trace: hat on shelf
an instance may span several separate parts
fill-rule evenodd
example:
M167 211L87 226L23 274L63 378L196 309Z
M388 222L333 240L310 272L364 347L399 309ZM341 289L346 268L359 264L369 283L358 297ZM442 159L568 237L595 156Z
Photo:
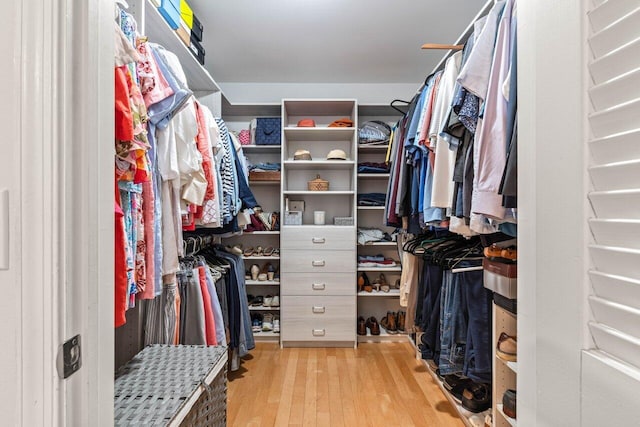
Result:
M309 151L307 150L297 150L294 154L293 159L296 160L312 160L312 158Z
M315 127L315 121L312 119L302 119L298 121L297 126L298 127Z
M334 121L327 127L353 127L354 124L352 120L347 117L336 120Z
M340 149L334 149L329 152L327 156L327 160L346 160L347 158L346 152Z

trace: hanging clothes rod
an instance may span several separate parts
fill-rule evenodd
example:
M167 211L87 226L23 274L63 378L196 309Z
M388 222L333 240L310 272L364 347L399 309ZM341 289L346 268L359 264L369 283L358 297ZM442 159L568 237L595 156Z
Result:
M465 46L460 44L454 45L448 44L426 43L421 46L421 49L426 50L462 50Z

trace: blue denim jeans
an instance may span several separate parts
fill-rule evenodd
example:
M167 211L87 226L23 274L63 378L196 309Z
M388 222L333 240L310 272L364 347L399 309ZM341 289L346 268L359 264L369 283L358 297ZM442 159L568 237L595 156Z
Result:
M492 295L490 291L483 287L483 271L478 271L456 273L461 284L463 303L468 315L467 346L463 373L474 381L486 383L491 383L492 365L492 356L493 352L491 338L492 325L491 308Z
M425 263L422 276L421 285L423 288L422 299L417 302L421 307L417 314L420 317L416 319L416 323L424 332L421 339L422 346L421 351L423 359L432 359L439 364L440 344L439 334L440 328L440 308L441 292L443 281L443 272L441 267Z
M449 270L444 272L441 299L441 327L440 331L441 349L439 364L441 374L444 375L463 372L465 356L465 349L467 330L467 323L464 315L462 301L462 287L463 285L459 279L459 273L453 273Z

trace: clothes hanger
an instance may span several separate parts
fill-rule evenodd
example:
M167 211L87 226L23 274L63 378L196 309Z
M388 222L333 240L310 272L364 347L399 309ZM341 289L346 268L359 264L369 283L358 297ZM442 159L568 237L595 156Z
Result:
M399 99L395 99L391 101L390 106L392 108L400 113L400 114L405 115L406 113L406 111L404 111L399 108L394 104L397 103L402 103L406 105L410 105L411 103L411 101L407 101Z

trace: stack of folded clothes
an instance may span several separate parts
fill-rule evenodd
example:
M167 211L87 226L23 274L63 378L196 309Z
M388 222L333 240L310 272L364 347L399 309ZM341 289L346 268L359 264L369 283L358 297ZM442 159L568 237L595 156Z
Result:
M393 241L393 238L388 233L376 228L372 228L358 227L358 244L363 245L373 242L388 241Z
M358 258L358 268L384 268L395 267L398 263L392 259L386 258L382 255L364 256L360 255Z
M281 169L281 163L271 163L267 162L269 163L259 163L254 165L250 165L249 168L250 171L260 172L275 171L280 171Z
M357 198L359 206L384 206L386 199L386 193L360 193Z
M389 173L390 170L389 165L383 162L382 163L368 162L359 162L358 165L358 173Z

